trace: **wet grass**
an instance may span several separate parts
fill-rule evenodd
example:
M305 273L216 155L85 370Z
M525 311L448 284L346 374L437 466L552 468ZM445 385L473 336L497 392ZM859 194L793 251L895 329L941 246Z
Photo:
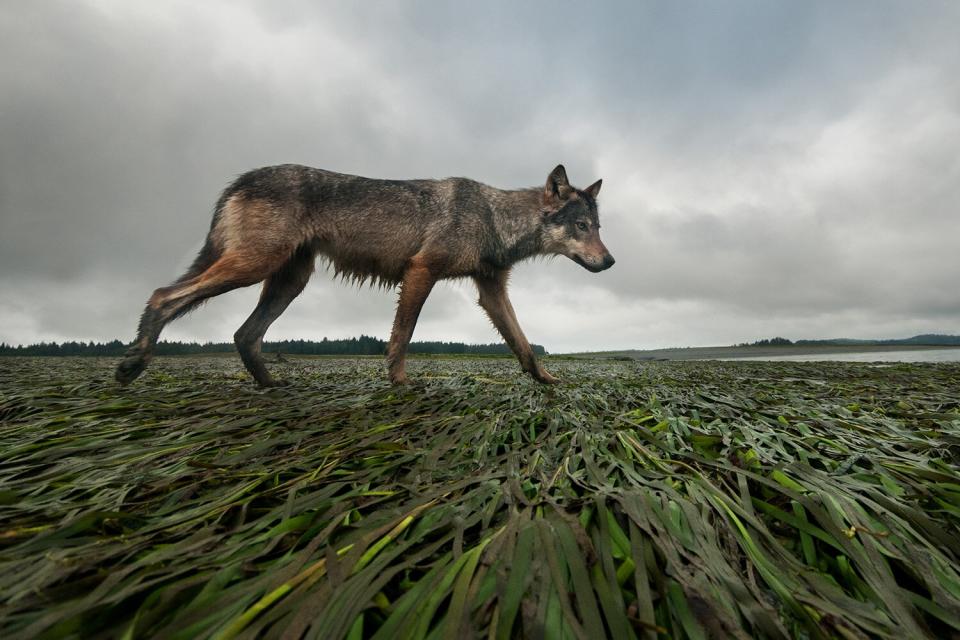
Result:
M960 364L904 364L692 362L654 363L558 361L549 366L568 383L545 389L520 376L513 360L420 360L409 366L417 385L397 390L385 384L380 360L296 360L272 366L296 386L264 391L253 389L234 358L160 358L136 385L121 390L112 383L112 359L6 359L0 365L0 637L333 638L545 637L550 638L939 638L960 637Z

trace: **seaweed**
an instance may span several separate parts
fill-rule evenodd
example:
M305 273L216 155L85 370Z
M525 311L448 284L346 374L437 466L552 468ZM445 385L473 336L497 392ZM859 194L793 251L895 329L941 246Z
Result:
M294 386L265 390L253 388L237 361L212 357L160 358L136 385L121 390L112 381L112 360L93 358L8 358L0 377L0 632L3 637L326 638L546 637L551 638L940 638L960 635L960 365L836 363L552 361L549 367L567 382L545 388L520 375L512 359L412 359L413 386L387 385L379 360L293 358L274 365Z

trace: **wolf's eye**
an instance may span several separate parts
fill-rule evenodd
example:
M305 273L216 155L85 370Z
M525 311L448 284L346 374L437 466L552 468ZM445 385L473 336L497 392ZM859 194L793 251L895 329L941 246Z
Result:
M579 230L584 232L588 230L588 227L586 223L582 222L577 222L576 225Z

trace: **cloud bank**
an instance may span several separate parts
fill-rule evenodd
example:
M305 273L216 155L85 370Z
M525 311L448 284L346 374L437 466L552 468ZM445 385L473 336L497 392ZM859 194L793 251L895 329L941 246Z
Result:
M604 178L600 207L604 239L618 263L597 276L564 259L522 264L515 271L511 296L527 335L552 351L722 344L768 337L891 337L931 331L960 333L960 215L960 43L955 33L960 7L953 2L905 3L627 3L596 6L558 3L488 3L464 8L411 3L132 3L99 1L12 4L0 8L0 319L0 341L131 338L148 293L177 276L201 245L218 192L238 173L257 166L295 162L366 176L395 178L464 175L504 188L538 185L559 161L579 186ZM395 296L379 290L348 288L320 272L268 334L268 339L388 335ZM443 284L429 299L414 338L486 342L499 339L476 305L472 283ZM225 294L164 332L167 339L228 340L255 304L257 290Z

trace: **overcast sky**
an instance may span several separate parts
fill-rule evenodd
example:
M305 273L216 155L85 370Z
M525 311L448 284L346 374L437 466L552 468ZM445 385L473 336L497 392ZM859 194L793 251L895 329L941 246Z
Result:
M730 344L765 337L902 337L925 332L960 333L960 2L633 2L613 3L507 2L150 2L70 0L0 4L0 341L16 344L44 340L133 338L139 313L152 290L179 275L201 246L218 193L233 177L253 167L290 162L374 177L400 178L466 176L503 188L539 185L558 162L579 187L603 177L600 207L603 237L618 263L609 271L593 275L565 258L520 264L512 277L512 298L525 333L551 351ZM334 282L323 269L267 334L267 339L389 335L396 294ZM443 283L427 302L414 339L499 341L477 304L472 283ZM228 340L256 303L257 287L224 295L164 331L166 339Z

